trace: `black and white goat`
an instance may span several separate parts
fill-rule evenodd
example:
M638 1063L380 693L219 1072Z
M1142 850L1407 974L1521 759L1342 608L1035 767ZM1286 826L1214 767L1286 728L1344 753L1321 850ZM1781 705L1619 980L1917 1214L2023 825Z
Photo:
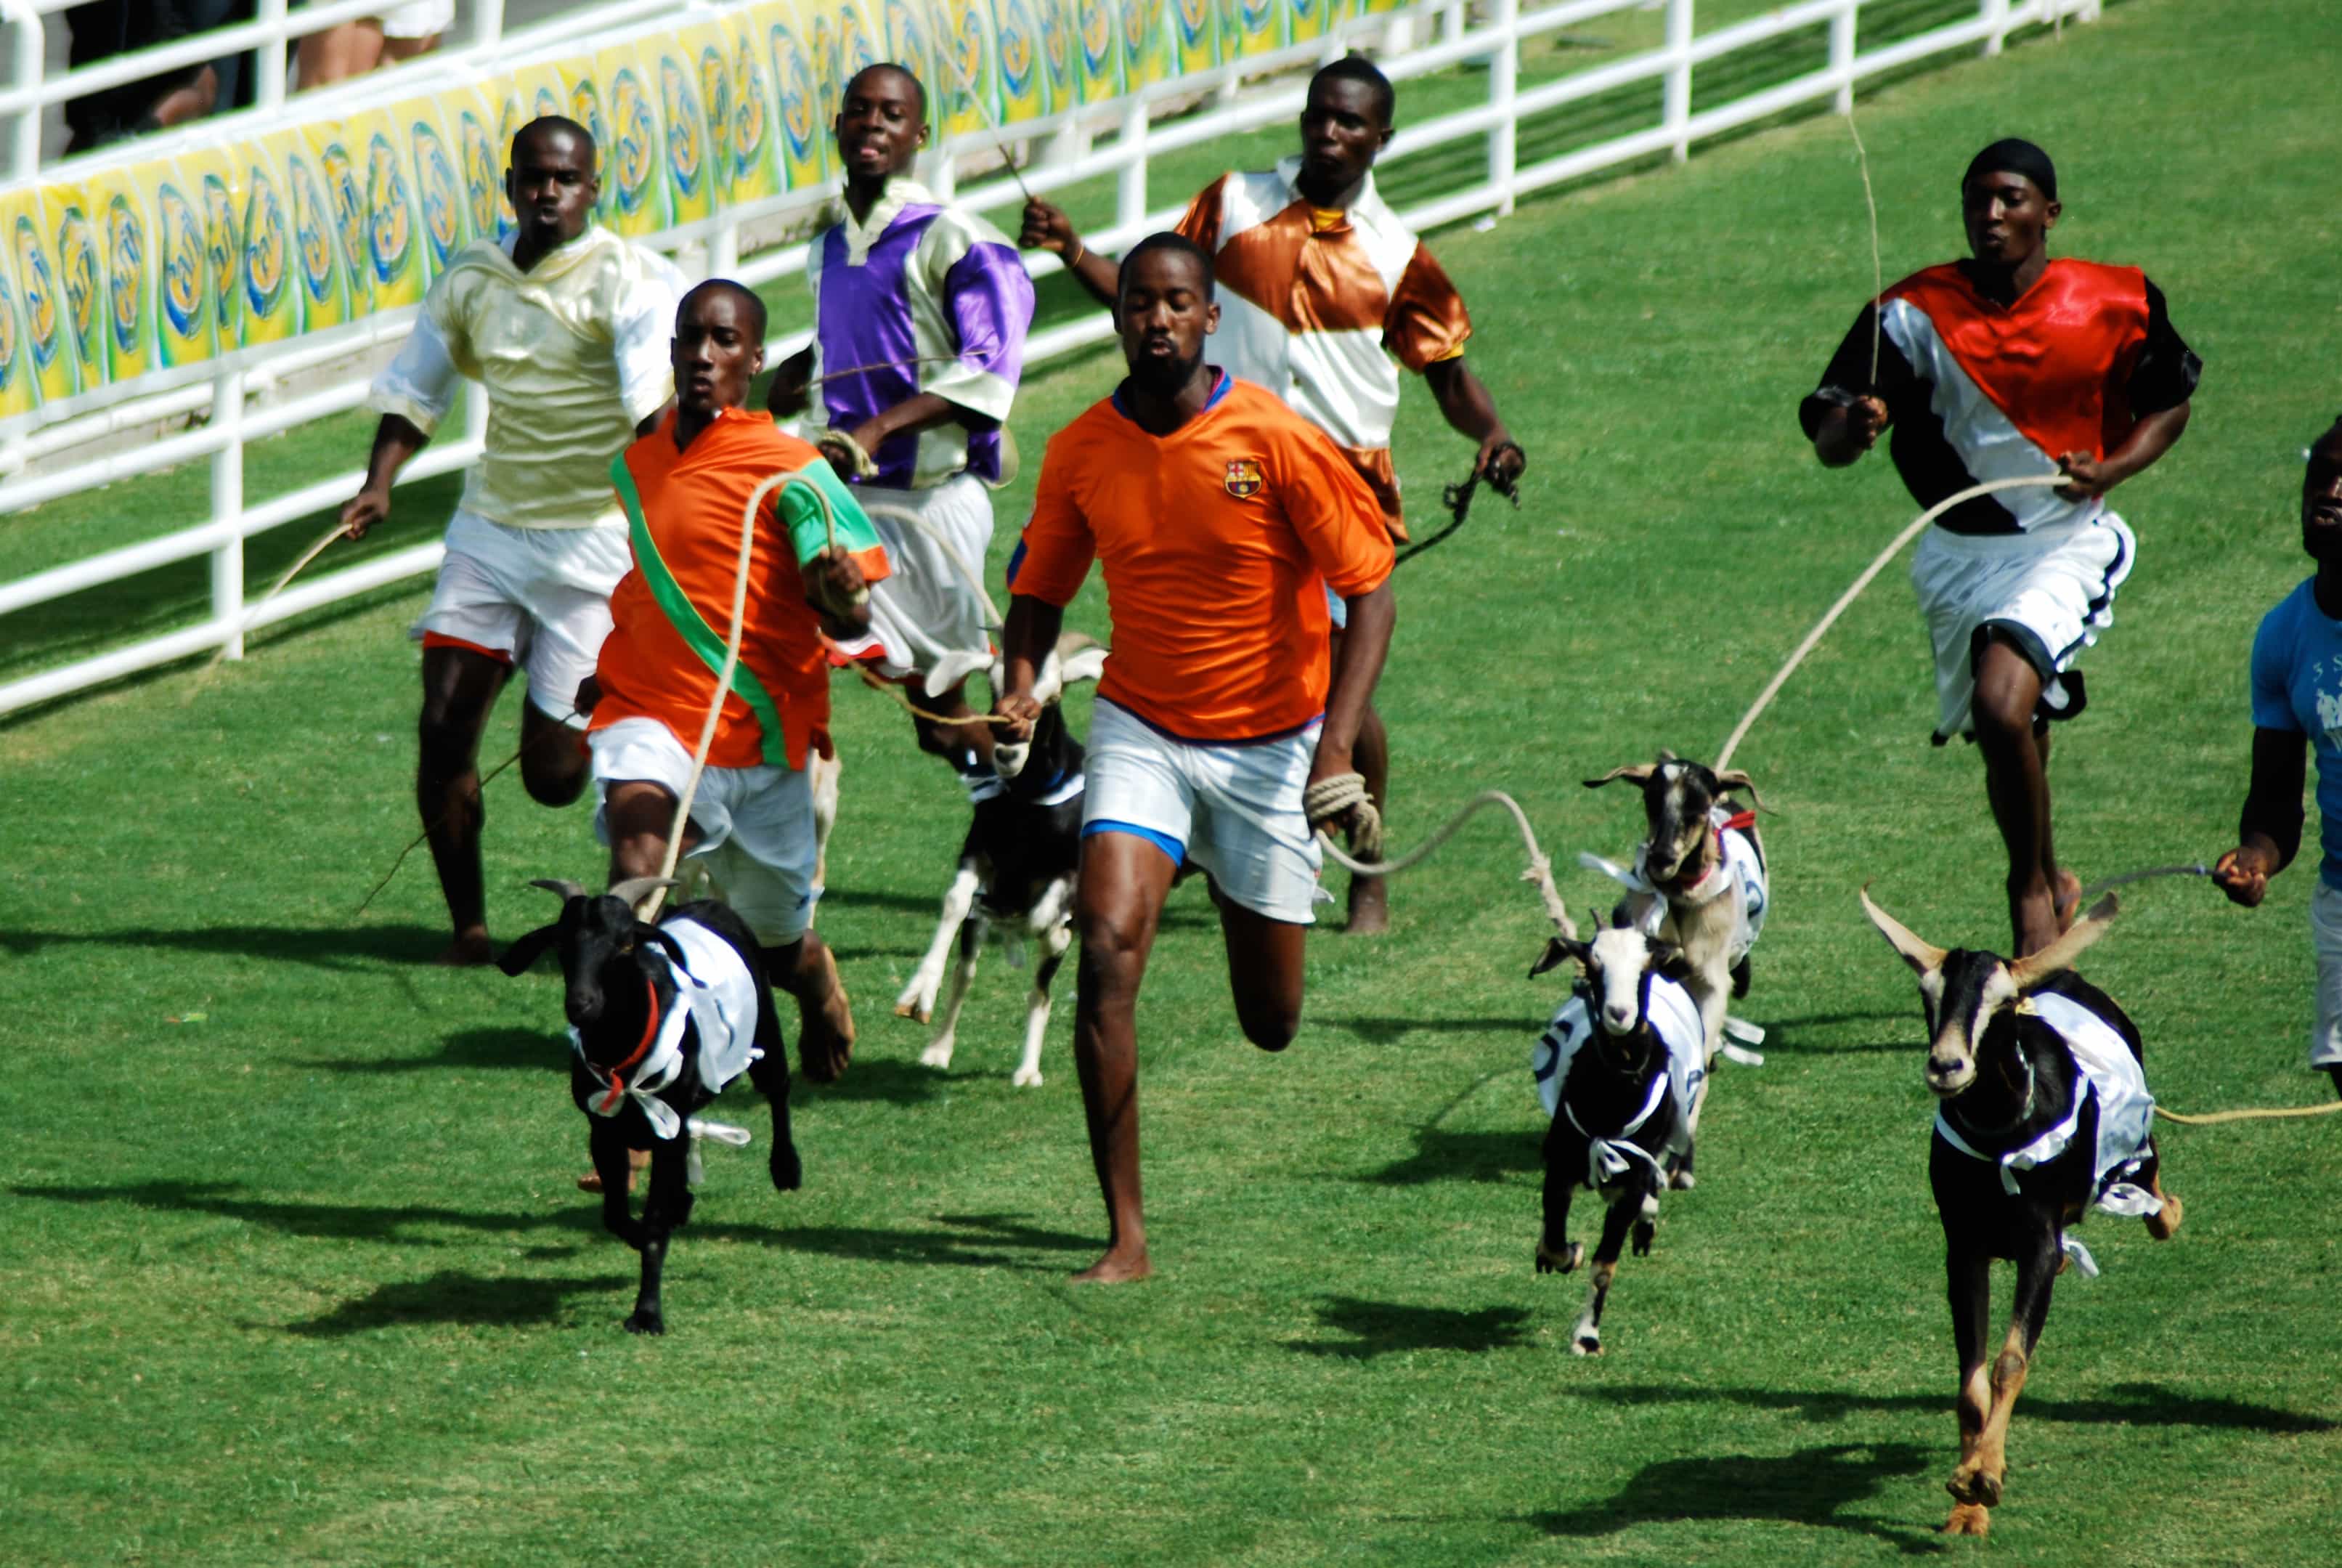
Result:
M1072 900L1080 855L1086 753L1065 722L1059 701L1066 685L1099 677L1106 652L1086 637L1068 634L1045 660L1034 687L1044 711L1028 742L996 748L996 766L1003 783L998 792L976 800L935 938L895 1005L897 1015L929 1021L947 958L956 941L958 957L940 1022L920 1061L930 1067L947 1068L954 1056L956 1027L986 937L996 921L1014 926L1013 943L1029 939L1039 948L1028 1003L1023 1054L1011 1080L1018 1087L1042 1084L1041 1054L1052 1007L1050 988L1072 940ZM991 676L995 691L1002 689L1004 671L996 662Z
M2156 1240L2168 1239L2182 1222L2180 1200L2161 1191L2139 1031L2110 998L2070 971L2076 957L2106 930L2117 907L2110 894L2047 949L2015 962L1984 952L1943 949L1926 943L1877 907L1864 891L1861 901L1871 921L1917 974L1929 1039L1925 1079L1937 1101L1928 1173L1946 1237L1948 1297L1961 1371L1957 1403L1960 1459L1947 1485L1956 1502L1946 1533L1983 1536L2004 1492L2006 1433L2049 1309L2053 1283L2068 1256L2087 1278L2098 1272L2087 1251L2066 1233L2090 1206L2142 1219ZM2017 1271L2011 1321L1987 1373L1991 1261L2012 1259Z
M1590 942L1555 937L1530 974L1539 974L1566 960L1580 965L1582 975L1533 1051L1532 1066L1550 1123L1544 1144L1543 1224L1535 1256L1537 1273L1573 1273L1585 1259L1584 1244L1567 1239L1567 1218L1574 1191L1585 1186L1607 1203L1606 1215L1594 1255L1589 1296L1570 1337L1573 1353L1599 1354L1602 1311L1630 1227L1636 1255L1647 1255L1654 1239L1660 1193L1692 1155L1706 1067L1697 1008L1685 988L1662 973L1675 949L1630 924L1598 931Z
M602 1183L604 1225L641 1253L639 1295L625 1327L636 1333L664 1333L661 1279L669 1234L687 1222L694 1202L687 1170L691 1118L744 1071L771 1104L773 1129L769 1172L776 1190L799 1188L803 1171L790 1133L787 1072L778 1021L754 935L729 908L710 900L674 907L656 924L636 918L634 901L671 882L636 877L596 897L569 881L535 881L564 900L558 920L518 937L498 961L505 974L518 977L549 949L557 951L565 982L565 1011L571 1024L573 1099L588 1118L590 1158ZM640 1221L630 1216L627 1150L646 1144L652 1152L648 1188Z
M1647 831L1629 869L1587 859L1630 887L1625 904L1628 918L1653 934L1666 935L1680 945L1686 984L1699 1007L1709 1064L1724 1046L1729 1002L1748 991L1751 949L1761 931L1768 905L1768 874L1754 814L1762 803L1748 774L1736 769L1718 773L1662 750L1656 764L1621 766L1585 784L1596 789L1623 777L1641 785ZM1739 810L1728 797L1735 791L1746 791L1751 809Z

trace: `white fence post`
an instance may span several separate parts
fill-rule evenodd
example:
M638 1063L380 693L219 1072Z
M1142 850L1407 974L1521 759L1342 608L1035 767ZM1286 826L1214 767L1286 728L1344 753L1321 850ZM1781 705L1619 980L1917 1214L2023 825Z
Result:
M1516 165L1516 125L1514 111L1519 64L1518 0L1495 0L1493 24L1502 33L1499 47L1491 59L1489 103L1499 117L1489 137L1489 178L1497 197L1495 212L1499 217L1511 215L1516 206L1511 185Z
M2003 52L2010 0L1981 0L1980 15L1991 27L1980 48L1985 56L1997 55Z
M1665 47L1672 60L1664 80L1663 114L1665 127L1673 134L1672 158L1678 163L1687 161L1689 145L1687 127L1690 115L1692 68L1688 52L1695 30L1694 0L1668 0Z
M230 370L218 376L214 383L212 421L228 438L211 462L211 510L215 523L241 519L244 501L244 446L239 435L245 404L245 379L241 371ZM212 611L214 621L227 629L222 655L235 660L243 657L244 542L240 534L221 542L210 554Z
M1852 69L1857 55L1857 27L1860 0L1844 0L1841 9L1830 18L1829 63L1833 75L1843 75L1844 80L1834 98L1835 111L1841 115L1851 115L1856 95Z
M11 4L5 7L6 19L15 35L12 88L27 93L40 86L45 68L45 25L43 18L28 7ZM15 112L10 130L9 178L14 182L31 182L38 174L42 115L36 106L27 106Z
M284 103L288 70L288 41L284 31L287 7L285 0L258 0L255 20L269 24L275 31L256 50L257 76L254 104L262 110L273 109Z

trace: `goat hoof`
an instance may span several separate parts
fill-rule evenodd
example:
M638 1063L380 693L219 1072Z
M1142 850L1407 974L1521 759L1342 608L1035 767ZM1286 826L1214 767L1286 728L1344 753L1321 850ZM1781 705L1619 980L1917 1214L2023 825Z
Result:
M1043 1074L1037 1067L1020 1067L1012 1075L1012 1085L1017 1087L1038 1087L1044 1083Z
M772 1153L769 1163L770 1174L775 1190L785 1192L799 1190L803 1183L803 1171L800 1158L794 1146L776 1146Z
M1597 1356L1603 1353L1603 1347L1597 1335L1584 1335L1573 1340L1570 1349L1573 1354L1583 1356Z
M1582 1243L1568 1243L1557 1253L1551 1251L1540 1240L1536 1250L1536 1272L1539 1273L1566 1273L1574 1272L1583 1261L1584 1247Z
M1676 1190L1691 1190L1697 1184L1695 1174L1689 1170L1679 1170L1672 1174L1669 1183L1670 1187Z
M2145 1216L2144 1223L2150 1236L2157 1241L2168 1241L2178 1230L2182 1223L2184 1211L2180 1199L2174 1193L2161 1193L2162 1209L2158 1213Z
M656 1310L637 1308L622 1324L628 1333L640 1335L664 1335L666 1330L662 1313Z
M932 1003L915 999L907 999L897 1003L895 1009L896 1016L913 1020L921 1024L929 1023L932 1013Z
M1953 1509L1940 1533L1949 1535L1987 1536L1989 1529L1989 1512L1980 1505L1962 1503Z
M943 1041L933 1044L921 1054L920 1061L922 1065L940 1070L949 1068L954 1054L955 1041Z
M1964 1465L1956 1470L1947 1483L1947 1490L1957 1503L1985 1509L1998 1505L2003 1490L2001 1479L1976 1466Z
M1655 1237L1655 1226L1646 1223L1638 1223L1634 1228L1632 1234L1632 1243L1633 1254L1639 1257L1649 1256Z

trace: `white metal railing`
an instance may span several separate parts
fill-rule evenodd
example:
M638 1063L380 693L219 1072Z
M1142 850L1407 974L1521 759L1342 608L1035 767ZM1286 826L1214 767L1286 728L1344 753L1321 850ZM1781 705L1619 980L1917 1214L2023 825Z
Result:
M1487 138L1486 177L1401 215L1422 229L1486 213L1507 214L1520 195L1663 152L1681 162L1695 144L1799 105L1826 101L1843 113L1860 81L1960 49L1997 55L2010 32L2051 22L2095 20L2102 0L1974 0L1974 15L1862 53L1857 45L1860 14L1888 0L1813 0L1700 35L1693 0L1668 0L1661 45L1523 90L1518 82L1522 43L1606 15L1641 8L1641 0L1566 0L1529 8L1519 0L1486 0L1487 14L1473 25L1460 0L1426 2L1344 22L1318 39L1163 82L1114 102L946 139L933 160L932 185L978 212L1013 206L1023 199L1016 185L997 176L954 193L956 163L970 155L995 155L1029 139L1044 149L1023 179L1037 194L1110 175L1117 181L1116 222L1091 236L1099 249L1116 249L1174 220L1182 208L1149 204L1148 163L1161 155L1294 118L1306 94L1298 78L1252 95L1226 98L1157 127L1152 115L1175 101L1213 100L1244 78L1339 55L1357 36L1438 16L1439 40L1380 59L1386 75L1401 82L1470 61L1487 61L1487 104L1406 126L1382 156L1382 167L1471 136ZM15 459L57 454L97 424L121 425L212 407L211 422L146 445L6 484L0 512L15 511L119 479L206 456L211 462L211 522L0 584L0 615L123 579L172 562L211 557L212 614L197 625L0 684L2 714L213 648L238 656L245 632L436 567L442 546L423 544L295 585L254 613L244 603L244 541L338 504L356 491L364 471L355 466L256 503L244 492L244 444L359 405L366 389L362 361L339 381L286 403L246 408L255 383L401 336L415 313L411 306L309 339L295 339L266 363L222 368L209 383L35 434ZM740 259L743 225L814 210L826 193L798 190L666 231L650 243L704 254L712 272L763 283L802 268L801 243ZM1658 85L1652 124L1524 165L1517 162L1515 126L1541 114L1644 82ZM1777 39L1826 25L1827 62L1787 81L1695 111L1694 68ZM485 399L472 397L466 434L433 443L401 475L402 484L464 468L479 454ZM1111 337L1112 321L1093 311L1030 337L1028 365ZM1117 133L1107 145L1090 147L1089 135L1108 124ZM1056 270L1054 257L1033 255L1036 274Z

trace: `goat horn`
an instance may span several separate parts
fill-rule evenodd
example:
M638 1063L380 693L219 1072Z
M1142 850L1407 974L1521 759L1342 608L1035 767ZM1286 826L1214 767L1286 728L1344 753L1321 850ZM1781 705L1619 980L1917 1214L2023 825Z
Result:
M1731 769L1715 774L1720 787L1744 791L1748 796L1753 809L1763 810L1761 796L1749 775L1744 770Z
M626 879L610 887L606 895L622 899L631 906L636 904L650 893L659 888L671 888L680 885L676 879L669 877L640 876Z
M1085 649L1099 645L1096 638L1087 634L1073 630L1061 634L1055 644L1055 651L1063 660Z
M1866 884L1860 893L1861 903L1870 920L1901 956L1917 972L1929 973L1940 968L1947 956L1947 950L1927 944L1871 901Z
M2008 970L2021 991L2029 990L2054 974L2070 968L2081 952L2096 942L2107 930L2119 907L2116 896L2110 893L2047 948L2011 963Z
M586 896L586 890L577 883L565 879L533 879L528 885L554 893L565 900Z
M1639 784L1647 781L1655 771L1657 764L1637 764L1619 766L1600 777L1583 781L1585 787L1597 788L1623 777Z

